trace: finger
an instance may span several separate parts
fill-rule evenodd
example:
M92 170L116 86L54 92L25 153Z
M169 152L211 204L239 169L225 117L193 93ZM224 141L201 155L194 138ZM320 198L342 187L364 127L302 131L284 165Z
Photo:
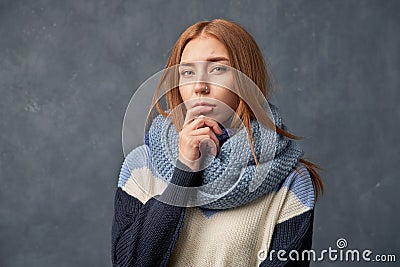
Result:
M219 149L215 142L215 141L211 140L213 139L207 138L208 139L204 139L200 142L200 146L199 148L200 152L204 154L208 146L210 148L210 152L215 156L217 156Z
M218 151L217 147L214 141L207 136L203 138L203 136L198 140L199 144L198 146L199 150L202 155L205 154L207 147L211 148L210 149L210 152L215 156L217 155Z
M194 136L194 147L199 148L200 146L200 142L201 144L202 140L206 139L210 139L208 135L197 135L199 136Z
M208 135L212 140L215 144L217 148L218 151L219 149L219 141L214 132L208 127L203 127L205 128L201 128L194 130L190 133L192 136L203 135Z
M212 128L213 131L219 135L223 134L222 133L222 131L220 127L216 121L212 119L205 117L200 117L195 120L190 124L192 128L192 129L196 129L208 126L208 127Z
M184 127L194 121L196 119L194 117L190 119L187 118L189 117L186 117L184 123L182 127Z

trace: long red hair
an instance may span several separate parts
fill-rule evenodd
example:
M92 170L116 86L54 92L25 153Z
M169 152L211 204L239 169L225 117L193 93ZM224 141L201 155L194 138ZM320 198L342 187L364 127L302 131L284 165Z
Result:
M248 76L257 86L263 95L267 100L271 97L273 85L271 76L267 68L266 62L258 46L253 38L246 30L236 23L221 19L216 19L211 21L205 21L199 22L191 26L184 31L174 45L166 66L167 69L180 64L182 53L187 43L192 40L199 37L212 37L217 39L226 46L228 52L231 67L238 70ZM239 105L237 106L236 113L246 128L253 156L257 165L259 164L254 150L251 132L251 121L255 116L252 110L245 101L239 97ZM323 168L301 157L300 161L307 167L313 182L316 198L323 192L323 184L320 176L317 171ZM182 106L183 101L179 92L176 81L171 81L175 86L164 94L167 107L171 110ZM160 99L160 94L161 90L159 85L153 98L157 111L164 116L172 115L174 124L178 131L181 131L184 119L183 110L179 115L169 114L161 108ZM270 127L275 127L274 129L280 134L288 138L296 140L300 140L305 138L293 135L280 128L271 121L267 115L261 117L261 122ZM263 107L259 105L252 108L256 114L265 114ZM242 93L250 93L248 92L239 92Z

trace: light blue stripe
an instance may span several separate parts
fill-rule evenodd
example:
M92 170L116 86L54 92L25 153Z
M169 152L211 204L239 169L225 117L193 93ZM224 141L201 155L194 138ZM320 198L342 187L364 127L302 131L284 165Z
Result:
M287 178L282 186L288 188L299 200L304 206L309 208L313 208L315 203L315 194L314 189L309 171L304 164L299 163L296 167L300 173L294 170Z
M149 156L150 151L146 145L142 145L134 149L128 154L123 163L120 171L118 183L118 187L123 187L131 176L132 170L140 168L146 167L152 170L153 169L150 162L150 154Z

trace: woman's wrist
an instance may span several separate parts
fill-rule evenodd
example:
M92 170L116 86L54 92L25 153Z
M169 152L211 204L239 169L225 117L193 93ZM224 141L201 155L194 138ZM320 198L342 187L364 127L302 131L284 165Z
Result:
M201 158L200 158L196 160L190 160L185 157L182 153L179 153L177 164L178 169L179 168L182 167L184 170L189 171L195 172L199 171L200 168ZM178 167L178 162L182 163L181 164L180 163Z

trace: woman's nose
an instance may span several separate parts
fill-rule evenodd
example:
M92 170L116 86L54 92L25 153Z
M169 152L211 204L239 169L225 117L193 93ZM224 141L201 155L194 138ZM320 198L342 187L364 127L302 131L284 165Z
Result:
M208 93L209 91L209 89L206 83L204 82L199 82L195 83L195 88L194 86L195 92L196 94L203 93Z

